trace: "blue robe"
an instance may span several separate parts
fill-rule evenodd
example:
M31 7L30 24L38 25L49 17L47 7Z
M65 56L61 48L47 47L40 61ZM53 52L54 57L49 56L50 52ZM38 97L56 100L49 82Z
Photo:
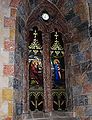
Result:
M60 85L60 78L58 68L58 64L54 64L54 68L55 80L55 85Z

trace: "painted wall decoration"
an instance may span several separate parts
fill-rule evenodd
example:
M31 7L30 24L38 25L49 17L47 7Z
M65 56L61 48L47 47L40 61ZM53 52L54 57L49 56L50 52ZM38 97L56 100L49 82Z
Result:
M13 88L17 90L21 90L22 88L22 84L21 80L19 80L15 78L14 77Z
M68 11L69 11L74 8L75 4L75 1L73 0L67 0L64 4L65 9Z
M16 113L17 115L21 115L23 111L23 104L21 103L16 103Z

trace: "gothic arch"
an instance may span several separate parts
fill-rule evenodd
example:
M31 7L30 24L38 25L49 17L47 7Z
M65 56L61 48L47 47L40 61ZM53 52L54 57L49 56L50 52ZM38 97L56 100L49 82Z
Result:
M65 43L66 43L72 40L71 39L69 32L69 28L67 23L64 19L63 15L61 13L55 5L48 1L44 1L44 0L36 7L37 8L33 10L28 17L26 21L26 26L25 31L26 29L26 34L28 37L28 33L30 30L31 29L35 26L37 26L40 31L43 31L43 35L45 33L49 33L54 32L54 29L57 28L58 30L58 32L62 33L63 37L64 44ZM43 21L41 17L41 15L44 10L46 10L50 15L53 19L48 20L48 22ZM66 56L65 54L65 58L66 60ZM67 80L66 83L67 85ZM54 10L54 14L53 12ZM28 39L27 40L28 42Z
M38 21L45 26L46 30L45 28L45 33L46 31L49 32L54 31L54 29L53 29L54 27L55 29L57 25L58 29L58 31L62 32L64 34L69 33L69 29L67 28L69 28L66 21L65 20L62 14L56 6L50 2L46 0L44 0L40 3L42 4L40 4L36 7L37 8L33 10L30 14L27 19L26 24L27 29L30 29L31 25L36 21ZM41 17L40 19L42 13L45 9L46 10L50 16L51 17L49 21L46 23L42 20L41 21ZM49 24L50 26L54 26L53 27L52 29L51 29L48 28Z
M66 43L70 41L71 41L70 35L69 32L69 28L67 23L64 19L63 15L62 14L56 6L50 2L45 0L44 0L35 8L37 9L33 9L33 10L27 18L25 22L25 38L27 43L26 46L27 48L28 46L28 41L30 40L29 35L29 31L35 26L37 26L40 31L44 31L43 32L44 35L46 32L46 36L45 40L48 39L49 41L50 44L50 39L48 33L50 33L54 32L54 29L57 28L58 30L58 32L62 33L63 37L64 44L65 43ZM41 18L42 13L45 9L49 14L51 17L50 21L49 19L48 22L43 21ZM24 57L26 64L25 66L26 74L29 72L27 72L28 70L28 61L26 59L27 57L28 59L28 52L27 54L28 49L26 48L26 51ZM27 111L29 109L28 106L28 94L29 94L27 90L26 91L26 95L23 96L27 97L23 99L25 99L24 102L25 102L24 105L26 106L26 110L24 107L25 110L23 111ZM23 92L24 90L25 92L26 86L28 90L28 76L26 76L27 82L25 86ZM49 110L51 111L52 110L52 106ZM49 103L45 103L48 104L49 106ZM49 43L48 46L50 45ZM67 85L67 80L66 83ZM53 12L54 10L54 14ZM25 55L26 57L25 59ZM48 109L47 107L46 109ZM66 58L66 55L65 56ZM50 67L50 64L49 65Z
M61 12L57 7L57 6L48 1L45 0L41 1L41 4L39 0L39 3L33 11L31 11L27 18L27 20L25 22L25 31L26 35L25 39L27 38L28 34L28 33L32 27L37 26L39 30L43 31L45 33L50 33L54 31L54 28L57 28L59 32L61 32L63 34L64 38L64 42L66 45L66 43L71 41L72 39L71 40L71 35L69 29L69 27L67 23L64 18L64 17ZM44 10L45 9L46 9L48 13L52 16L53 19L52 19L48 22L47 23L40 19L41 14ZM67 54L65 51L65 62L66 60ZM51 26L50 28L49 30L49 26ZM65 50L66 52L66 47ZM54 10L54 14L53 12ZM67 82L66 83L67 85Z
M36 25L37 25L38 29L45 32L51 32L55 30L53 29L58 27L58 31L62 33L64 37L65 49L65 59L66 65L67 63L66 70L68 67L68 70L66 74L66 82L68 77L69 78L68 83L73 83L72 85L71 84L71 89L69 89L71 95L70 100L73 99L74 95L73 97L71 93L74 91L72 91L72 87L74 88L78 87L76 86L74 82L75 82L73 78L71 79L70 80L70 76L71 78L73 73L68 73L71 69L74 73L73 69L75 69L72 67L75 67L76 70L76 66L69 66L71 65L69 64L76 65L73 63L77 61L72 61L76 58L74 58L75 53L74 54L72 50L72 54L70 49L77 48L75 51L76 52L78 52L77 50L78 50L79 44L82 44L80 43L79 42L80 39L77 35L77 40L74 35L72 39L71 34L72 31L72 35L75 31L76 32L76 30L74 31L72 30L70 33L71 28L72 27L68 26L68 22L66 22L65 18L64 20L64 15L66 15L69 11L68 12L64 11L61 10L64 9L60 7L66 5L64 4L64 0L58 0L58 3L55 5L49 1L45 0L38 0L38 4L32 11L31 5L25 4L25 3L29 3L25 1L27 0L24 1L26 2L22 1L20 2L24 2L24 7L25 6L28 6L26 7L25 7L27 11L26 16L27 19L25 21L26 25L25 30L26 35L25 39L27 40L26 38L28 35L28 33L30 29L31 28ZM41 16L41 12L45 9L44 8L48 9L48 10L55 18L55 23L49 22L49 24L47 24L44 22L38 19L39 12ZM72 102L71 105L68 107L74 107L78 105L73 106L73 103ZM77 5L81 3L81 1L85 2L82 0L80 0L78 4ZM53 11L55 11L56 16L54 15L53 15ZM48 26L51 25L51 29L48 29ZM74 9L75 11L73 12L77 11L75 10L76 9L74 5ZM78 12L77 13L77 15L81 15ZM69 58L71 57L71 53L73 58ZM85 21L84 18L82 22ZM73 85L74 83L75 87L73 87ZM25 105L27 101L26 99L25 103ZM84 14L86 13L83 10ZM14 0L16 1L18 1L18 0ZM82 41L85 42L85 41L86 40ZM79 11L80 12L81 8ZM87 15L86 18L87 20ZM80 69L79 67L78 70ZM78 96L79 98L79 93ZM13 1L15 1L13 0L11 0ZM83 6L85 6L84 4ZM63 12L63 16L62 14ZM75 29L77 28L73 28ZM67 42L67 46L66 44ZM79 82L78 80L77 82ZM76 92L75 90L74 92ZM26 109L25 111L27 111ZM70 3L70 0L69 1ZM60 14L57 14L58 13ZM79 81L79 78L78 79ZM74 109L75 111L75 108Z

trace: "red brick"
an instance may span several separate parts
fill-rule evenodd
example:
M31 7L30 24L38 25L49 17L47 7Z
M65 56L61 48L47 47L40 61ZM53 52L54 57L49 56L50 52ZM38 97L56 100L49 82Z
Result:
M11 17L16 17L16 9L12 8L11 9Z
M14 66L12 65L4 65L3 70L3 74L7 76L12 75L14 75Z
M8 51L14 51L15 50L15 46L14 41L6 40L4 42L4 49Z
M12 118L11 117L7 117L7 118L4 119L6 120L12 120Z
M86 58L86 60L91 60L91 50L87 50L85 54Z
M80 120L90 120L90 117L81 117Z
M92 84L85 84L83 87L83 92L85 93L92 92Z
M4 17L4 27L15 27L15 19L10 18L6 17Z
M10 6L13 7L17 7L17 5L18 5L20 0L11 0Z

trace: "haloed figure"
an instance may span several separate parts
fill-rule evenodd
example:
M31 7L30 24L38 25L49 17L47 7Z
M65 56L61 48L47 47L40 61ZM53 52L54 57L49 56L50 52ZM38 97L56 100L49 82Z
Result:
M55 81L55 85L58 86L61 84L61 72L59 71L61 71L60 67L60 63L58 59L55 59L54 62L54 71Z

